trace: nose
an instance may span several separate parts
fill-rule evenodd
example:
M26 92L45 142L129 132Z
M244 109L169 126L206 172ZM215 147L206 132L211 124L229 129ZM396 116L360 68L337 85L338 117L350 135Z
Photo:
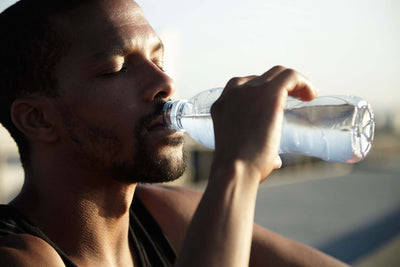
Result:
M155 64L149 61L148 67L148 71L144 74L149 76L146 79L148 82L147 86L144 86L144 95L143 93L144 100L150 102L156 100L169 100L175 91L175 87L173 79L162 70Z

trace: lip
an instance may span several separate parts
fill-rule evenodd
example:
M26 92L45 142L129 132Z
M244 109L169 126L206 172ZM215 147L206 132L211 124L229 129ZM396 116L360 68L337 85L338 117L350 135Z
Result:
M149 132L163 131L167 131L172 133L175 132L174 130L169 128L165 123L162 116L159 117L151 122L147 128Z

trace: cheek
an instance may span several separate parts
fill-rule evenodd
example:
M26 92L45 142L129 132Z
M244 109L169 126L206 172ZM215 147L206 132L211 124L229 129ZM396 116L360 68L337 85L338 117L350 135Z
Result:
M147 116L146 111L149 112L149 107L141 105L130 92L119 90L114 87L106 88L97 88L93 84L93 87L85 88L82 87L74 93L64 94L58 104L58 109L64 123L69 128L76 128L76 135L81 131L87 133L81 138L100 137L103 141L109 139L109 144L113 143L112 138L117 137L121 143L127 146L131 145L136 146L136 131L142 129L142 119Z
M135 105L131 103L127 103L122 99L113 98L108 96L102 97L100 96L95 99L91 98L90 100L81 99L77 101L67 109L64 109L64 113L76 118L80 121L87 124L91 127L98 128L112 129L116 130L123 129L133 131L134 126L139 114L139 108Z

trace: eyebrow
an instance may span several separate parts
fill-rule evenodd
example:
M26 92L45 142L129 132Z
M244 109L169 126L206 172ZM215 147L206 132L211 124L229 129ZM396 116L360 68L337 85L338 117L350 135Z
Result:
M131 51L131 47L128 45L117 45L113 47L101 52L96 53L92 55L92 58L97 59L107 58L112 57L119 56L123 56L127 55ZM159 51L164 52L164 45L161 39L157 37L157 40L151 50L152 53Z

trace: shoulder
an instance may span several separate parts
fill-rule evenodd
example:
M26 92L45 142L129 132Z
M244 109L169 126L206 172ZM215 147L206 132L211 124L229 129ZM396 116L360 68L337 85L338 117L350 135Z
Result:
M182 242L186 233L186 230L190 223L200 201L202 197L202 192L197 190L182 187L162 185L139 185L137 188L135 193L140 199L155 219L176 250L179 250Z
M48 243L41 239L37 237L31 235L23 234L17 234L13 235L0 236L0 266L65 266L61 258L57 253Z

